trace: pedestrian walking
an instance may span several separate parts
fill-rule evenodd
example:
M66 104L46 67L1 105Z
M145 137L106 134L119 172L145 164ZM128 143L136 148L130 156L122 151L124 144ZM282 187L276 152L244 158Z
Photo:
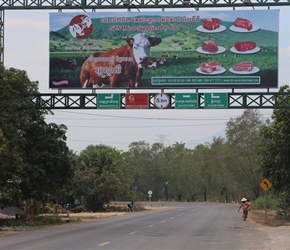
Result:
M248 216L248 212L250 211L252 203L251 205L251 203L249 199L243 198L241 200L241 204L238 210L238 213L242 208L243 214L243 219L245 222Z

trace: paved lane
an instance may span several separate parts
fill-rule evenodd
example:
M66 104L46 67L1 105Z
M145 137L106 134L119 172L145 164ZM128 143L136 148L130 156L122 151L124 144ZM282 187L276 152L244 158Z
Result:
M0 249L31 249L100 249L137 249L175 250L184 249L265 249L269 241L266 235L261 232L254 223L242 221L242 214L237 212L237 206L226 204L206 204L184 203L174 203L174 208L157 212L156 211L127 213L129 215L118 217L112 217L95 221L68 224L3 236L0 236Z

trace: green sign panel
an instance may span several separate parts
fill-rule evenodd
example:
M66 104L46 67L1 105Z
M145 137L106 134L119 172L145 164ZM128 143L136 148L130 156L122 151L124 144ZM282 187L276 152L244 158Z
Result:
M198 108L198 94L196 93L176 93L175 96L175 108L178 109L185 109Z
M154 85L177 85L175 84L184 85L196 85L200 84L205 85L218 84L229 85L252 84L250 85L256 84L260 84L261 80L260 76L253 76L233 77L235 76L227 77L213 77L215 76L207 77L203 77L197 76L199 77L152 77L152 81L151 84Z
M102 109L120 109L120 94L107 94L102 93L97 95L97 108Z
M227 108L228 106L228 93L204 93L204 108L214 108L218 109L219 108Z

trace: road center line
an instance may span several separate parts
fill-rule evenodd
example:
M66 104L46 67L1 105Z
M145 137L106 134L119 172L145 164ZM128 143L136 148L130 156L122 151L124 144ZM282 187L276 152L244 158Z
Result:
M112 242L107 241L109 242L105 242L98 245L99 246L104 246Z
M132 231L134 232L132 232L128 233L132 235L138 232L136 231Z
M167 222L165 221L161 221L161 223Z
M150 225L147 227L154 227L154 225Z
M202 208L203 207L198 207L200 208L196 208L190 211L192 212L196 211Z

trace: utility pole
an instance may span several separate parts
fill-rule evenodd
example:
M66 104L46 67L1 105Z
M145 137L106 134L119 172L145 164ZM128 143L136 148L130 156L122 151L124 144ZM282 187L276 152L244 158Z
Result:
M168 135L161 134L159 135L155 135L159 138L158 142L164 146L165 140L169 142L170 141L165 139Z

